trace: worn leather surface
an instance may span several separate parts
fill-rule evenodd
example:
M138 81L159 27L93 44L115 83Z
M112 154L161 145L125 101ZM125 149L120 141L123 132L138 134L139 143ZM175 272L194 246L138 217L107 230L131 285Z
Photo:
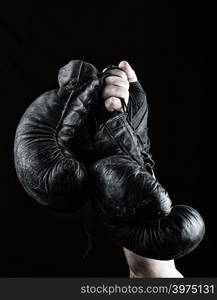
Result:
M101 73L92 65L78 60L70 62L60 70L58 75L59 89L54 90L44 93L30 105L19 122L16 133L14 150L16 171L19 179L24 188L31 197L40 203L58 210L75 211L83 205L90 196L97 216L106 227L116 242L140 255L157 259L172 259L185 255L194 249L202 240L205 230L204 222L200 215L195 209L183 205L173 206L170 198L167 192L155 178L153 172L154 162L150 153L150 143L147 126L148 118L148 108L146 96L139 82L130 83L130 95L128 104L124 113L107 114L100 117L100 109L102 102L100 95L104 77L108 75L109 68L106 75Z
M73 211L79 208L84 204L88 197L88 173L85 165L88 157L88 163L91 163L92 156L91 139L91 130L94 130L94 124L91 116L97 90L100 85L100 77L99 73L93 65L84 62L80 60L76 60L70 62L60 70L58 75L59 89L57 89L46 92L36 99L28 108L22 117L18 125L16 133L14 149L15 165L18 177L24 188L30 196L40 203L54 208L60 210L69 211Z
M142 256L156 259L167 260L177 258L187 254L197 247L204 235L205 227L203 220L198 211L188 206L182 205L172 206L172 202L168 193L155 178L153 171L154 163L149 152L150 148L150 141L148 137L147 123L148 117L148 109L146 96L140 84L136 82L130 85L130 97L127 112L111 118L101 125L95 136L95 151L100 159L92 165L91 171L93 202L94 207L97 212L99 217L115 240L122 246Z

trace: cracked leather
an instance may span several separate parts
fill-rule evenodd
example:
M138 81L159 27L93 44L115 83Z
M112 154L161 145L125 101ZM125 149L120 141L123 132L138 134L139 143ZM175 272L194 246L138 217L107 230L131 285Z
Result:
M14 150L15 166L18 177L22 185L29 195L38 202L55 209L66 211L74 211L81 207L88 199L88 172L85 166L92 162L92 153L91 135L95 129L95 125L92 118L95 95L101 83L100 81L101 75L93 65L86 63L81 60L76 60L70 62L60 70L58 75L59 89L55 89L44 93L40 96L29 106L19 122L16 132Z
M147 123L148 117L148 108L146 96L138 81L130 85L130 94L129 101L126 113L121 113L107 120L101 125L96 134L94 142L95 152L100 159L91 166L92 194L93 206L99 217L117 243L126 248L142 256L156 259L167 260L177 258L187 254L197 247L204 235L205 227L203 220L198 211L186 205L177 205L173 207L171 200L167 192L155 178L152 170L154 163L149 152L150 148L150 141L148 137Z
M88 198L91 197L94 208L101 221L107 228L116 242L140 255L158 259L170 259L182 256L190 252L199 244L203 237L205 229L203 220L198 212L193 208L182 205L173 206L167 192L154 177L153 170L154 163L149 152L150 146L147 127L148 113L147 99L141 85L137 82L130 84L130 98L125 112L105 115L101 119L99 107L103 104L100 95L104 77L109 75L109 68L105 74L99 72L94 66L80 60L70 62L60 70L58 76L59 88L44 93L33 102L26 111L20 121L16 132L14 149L15 165L18 177L24 188L31 197L40 203L58 210L69 211L75 211L84 205Z

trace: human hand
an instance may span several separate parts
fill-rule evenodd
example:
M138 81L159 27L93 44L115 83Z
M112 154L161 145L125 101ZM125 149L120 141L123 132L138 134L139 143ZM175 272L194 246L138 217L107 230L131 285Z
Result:
M105 108L109 111L118 111L123 112L122 104L120 99L123 99L126 105L128 104L129 96L129 84L133 82L137 81L137 77L135 73L135 72L127 61L121 61L118 66L121 69L113 69L109 70L109 76L105 78L105 83L104 87L102 91L102 98L103 98L105 102L104 101ZM106 72L107 68L102 71Z

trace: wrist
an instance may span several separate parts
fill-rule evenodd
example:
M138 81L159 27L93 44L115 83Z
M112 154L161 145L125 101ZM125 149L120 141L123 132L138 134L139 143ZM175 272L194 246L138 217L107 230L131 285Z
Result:
M175 265L174 260L158 260L140 256L129 250L125 248L124 247L124 251L129 268L129 277L132 278L154 278L175 277L183 277L181 273L176 269Z

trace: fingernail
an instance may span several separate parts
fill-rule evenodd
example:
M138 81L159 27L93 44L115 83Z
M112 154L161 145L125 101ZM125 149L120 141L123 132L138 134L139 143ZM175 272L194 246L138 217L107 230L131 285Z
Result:
M127 65L127 61L121 61L119 65L121 67L123 67Z

